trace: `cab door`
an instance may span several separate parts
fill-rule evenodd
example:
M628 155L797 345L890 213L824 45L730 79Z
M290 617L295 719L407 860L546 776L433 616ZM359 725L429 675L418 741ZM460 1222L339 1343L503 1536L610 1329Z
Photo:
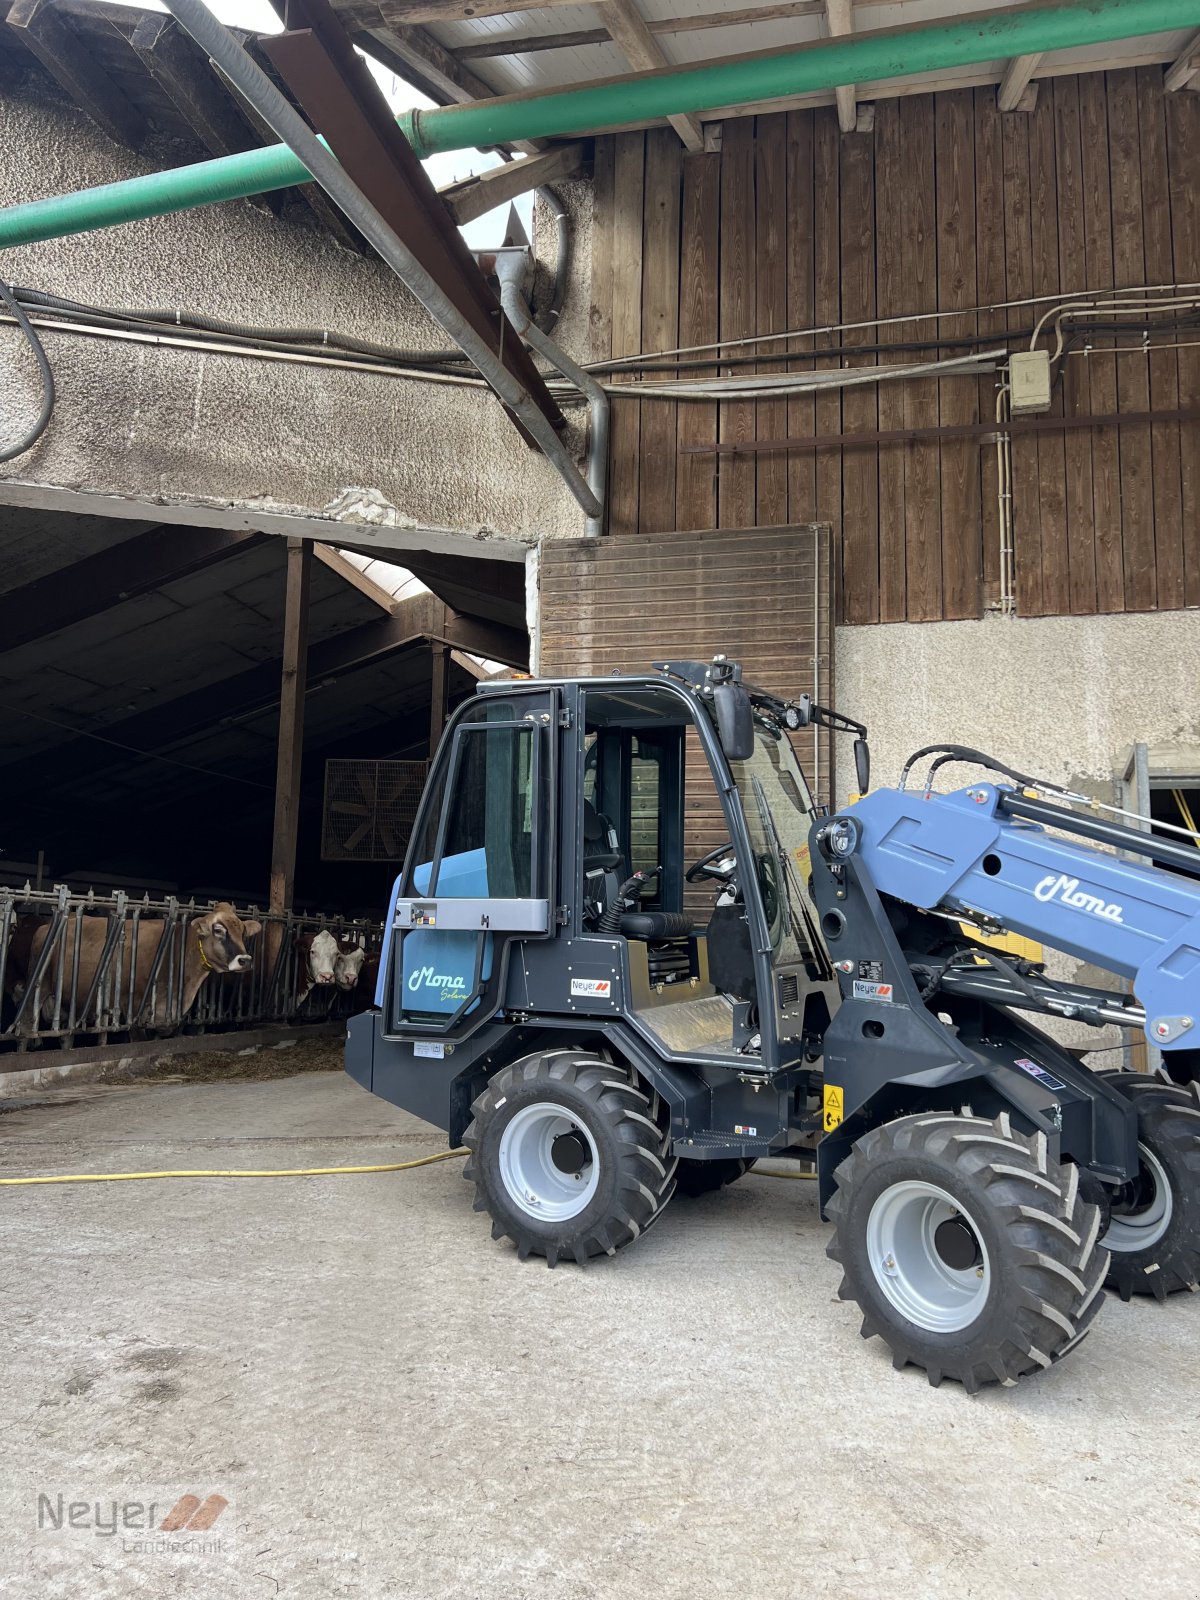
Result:
M553 770L556 757L557 690L482 694L455 717L441 744L392 909L388 968L390 972L389 1025L397 1031L463 1033L492 1014L510 940L546 937L551 927L550 885L554 863Z

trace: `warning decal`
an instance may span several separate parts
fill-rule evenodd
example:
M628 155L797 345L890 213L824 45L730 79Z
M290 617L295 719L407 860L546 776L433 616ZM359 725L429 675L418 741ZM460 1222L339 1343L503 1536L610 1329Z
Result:
M831 1132L842 1123L844 1115L844 1093L842 1087L826 1084L823 1090L823 1124L825 1132Z

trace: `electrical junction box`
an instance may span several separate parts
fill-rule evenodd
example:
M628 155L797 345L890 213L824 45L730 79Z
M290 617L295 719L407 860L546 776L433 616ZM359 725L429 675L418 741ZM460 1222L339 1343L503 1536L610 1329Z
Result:
M1051 405L1051 377L1049 352L1042 350L1015 352L1009 359L1010 407L1012 416L1028 415L1049 412Z

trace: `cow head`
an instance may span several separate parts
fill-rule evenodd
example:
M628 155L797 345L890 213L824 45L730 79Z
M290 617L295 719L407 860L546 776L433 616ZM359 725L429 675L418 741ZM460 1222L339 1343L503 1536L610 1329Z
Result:
M339 949L335 967L337 985L344 990L354 990L358 985L366 957L366 950L361 946L355 943Z
M205 969L219 973L239 973L248 971L253 966L253 958L247 951L247 942L261 931L261 924L256 920L242 920L229 902L219 902L209 912L194 920L192 927L197 938L202 963Z
M338 955L338 944L335 935L328 930L323 929L313 936L308 951L308 966L310 979L315 985L329 986L335 983L335 972Z

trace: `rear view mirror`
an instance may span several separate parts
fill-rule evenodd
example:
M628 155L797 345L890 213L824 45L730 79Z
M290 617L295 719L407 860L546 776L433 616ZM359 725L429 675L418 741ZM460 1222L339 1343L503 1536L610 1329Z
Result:
M754 753L754 725L752 705L747 691L739 684L731 682L714 684L712 692L714 712L721 746L729 761L744 761Z
M866 794L869 790L870 778L870 753L867 741L863 738L857 738L853 745L856 774L857 787L860 795Z

